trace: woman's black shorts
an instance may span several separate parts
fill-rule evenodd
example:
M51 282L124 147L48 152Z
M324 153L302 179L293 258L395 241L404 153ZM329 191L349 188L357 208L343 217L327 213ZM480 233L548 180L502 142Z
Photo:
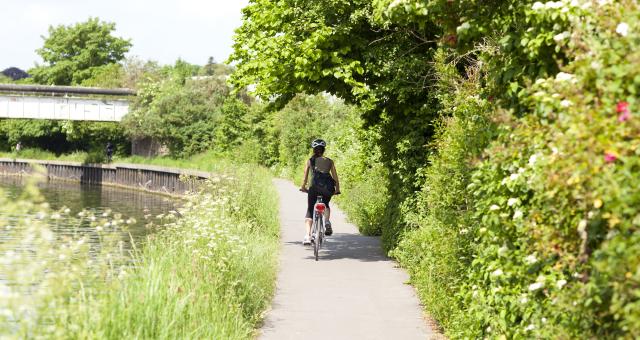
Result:
M309 219L313 218L313 214L314 206L317 200L317 196L322 196L322 202L327 206L325 207L329 208L329 203L331 199L332 195L327 195L318 191L315 188L311 187L308 192L308 206L306 214L306 218L310 218Z

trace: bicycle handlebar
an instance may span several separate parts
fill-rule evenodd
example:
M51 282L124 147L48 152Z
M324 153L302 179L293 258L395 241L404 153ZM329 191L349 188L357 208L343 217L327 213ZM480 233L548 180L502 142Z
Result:
M302 192L307 193L309 192L308 189L300 188L299 191ZM340 195L341 193L339 190L338 192L334 192L333 196L334 195Z

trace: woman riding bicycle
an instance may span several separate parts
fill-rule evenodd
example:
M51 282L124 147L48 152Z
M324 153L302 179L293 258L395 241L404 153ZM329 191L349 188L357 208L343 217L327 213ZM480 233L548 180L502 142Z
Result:
M300 190L308 193L308 204L305 221L306 227L306 233L302 244L307 245L311 244L310 237L312 225L314 207L318 196L322 196L322 202L326 205L325 216L325 235L330 236L332 233L332 228L329 220L330 216L330 212L329 203L333 195L340 193L339 181L334 162L330 159L324 156L326 142L321 139L315 139L311 144L313 151L313 156L305 162L304 177ZM309 178L309 171L311 168L312 174L311 185L307 189L307 182Z

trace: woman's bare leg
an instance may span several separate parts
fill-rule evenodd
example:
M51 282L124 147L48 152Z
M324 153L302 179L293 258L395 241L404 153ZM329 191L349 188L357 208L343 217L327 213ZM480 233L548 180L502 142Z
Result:
M311 236L312 220L313 219L307 218L306 217L305 222L307 235L310 237Z

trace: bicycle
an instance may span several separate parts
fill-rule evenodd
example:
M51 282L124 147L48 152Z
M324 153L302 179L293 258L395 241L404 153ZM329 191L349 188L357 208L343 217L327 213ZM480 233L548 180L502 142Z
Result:
M320 247L324 241L325 234L324 212L326 209L326 205L322 201L322 196L318 196L314 207L313 220L312 224L311 241L313 245L314 251L315 260L318 261Z

